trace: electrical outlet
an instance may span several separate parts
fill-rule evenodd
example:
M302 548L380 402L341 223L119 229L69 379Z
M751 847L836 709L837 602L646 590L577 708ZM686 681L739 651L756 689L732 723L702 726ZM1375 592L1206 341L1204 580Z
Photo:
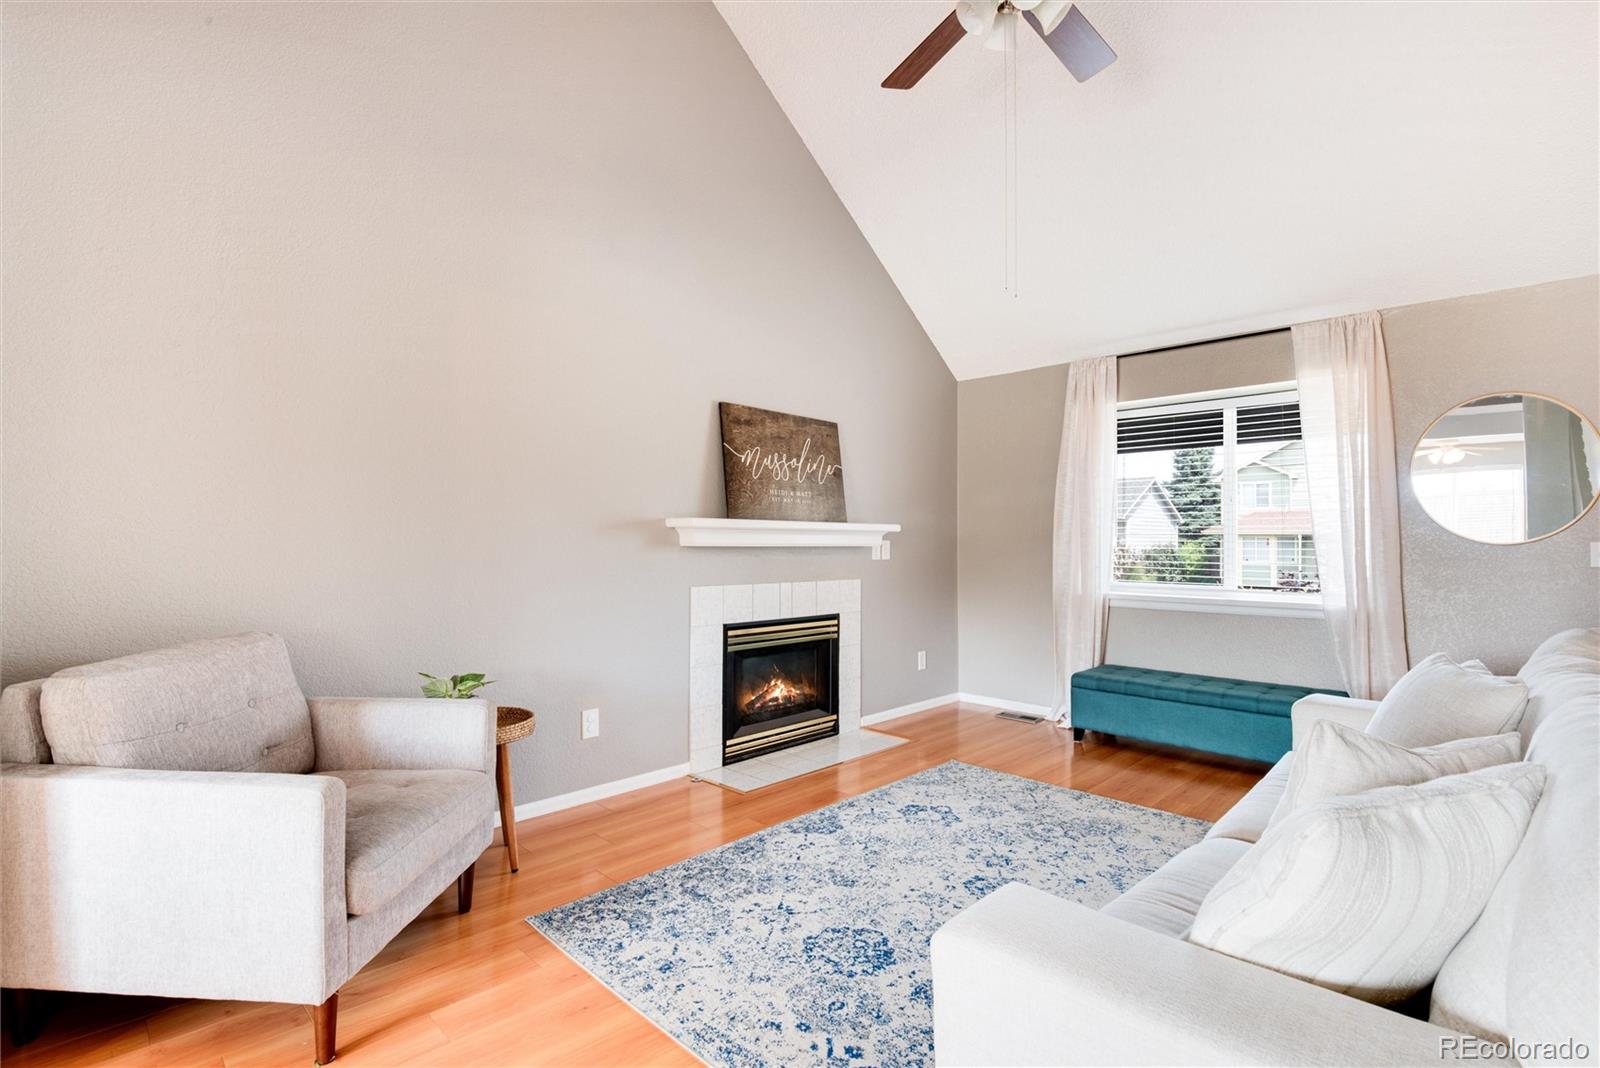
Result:
M916 661L917 659L917 670L921 671L926 669L926 651L918 651Z
M597 707L581 711L582 739L590 739L598 737L600 733L600 711Z

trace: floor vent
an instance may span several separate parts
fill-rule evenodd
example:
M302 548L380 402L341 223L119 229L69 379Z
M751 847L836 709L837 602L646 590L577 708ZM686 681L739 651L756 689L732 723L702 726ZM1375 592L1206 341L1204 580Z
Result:
M1044 717L1028 713L1012 711L1001 711L996 713L997 718L1005 719L1025 723L1038 723L1044 721Z

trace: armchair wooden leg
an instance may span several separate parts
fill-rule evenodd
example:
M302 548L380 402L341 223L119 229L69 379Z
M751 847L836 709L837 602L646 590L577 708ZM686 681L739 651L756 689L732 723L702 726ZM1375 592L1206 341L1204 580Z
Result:
M315 1060L317 1065L326 1065L336 1058L336 1035L338 996L336 991L322 1004L311 1007L315 1042Z
M1084 740L1085 734L1085 729L1078 727L1072 727L1072 736L1074 741L1080 741Z
M466 913L471 911L475 872L475 863L467 867L458 878L457 886L458 896L458 913Z

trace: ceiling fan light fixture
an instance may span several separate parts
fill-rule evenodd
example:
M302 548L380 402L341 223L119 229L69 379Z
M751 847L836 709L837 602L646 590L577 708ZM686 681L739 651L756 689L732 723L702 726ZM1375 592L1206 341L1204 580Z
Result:
M987 39L997 19L999 5L991 0L962 0L956 7L956 15L961 26L968 34Z
M1013 50L1015 40L1014 23L1020 16L1014 12L999 12L995 18L992 26L982 41L982 46L990 51L1005 52Z

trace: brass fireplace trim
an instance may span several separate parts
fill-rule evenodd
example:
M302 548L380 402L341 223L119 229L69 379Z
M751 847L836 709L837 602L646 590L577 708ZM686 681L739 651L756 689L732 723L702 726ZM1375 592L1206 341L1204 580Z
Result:
M724 743L724 755L737 755L751 749L769 745L778 741L788 741L816 733L830 733L838 715L829 715L786 726L737 737Z
M726 633L725 647L728 652L780 646L818 640L838 640L840 633L840 624L836 618L800 622L746 627L730 627Z

